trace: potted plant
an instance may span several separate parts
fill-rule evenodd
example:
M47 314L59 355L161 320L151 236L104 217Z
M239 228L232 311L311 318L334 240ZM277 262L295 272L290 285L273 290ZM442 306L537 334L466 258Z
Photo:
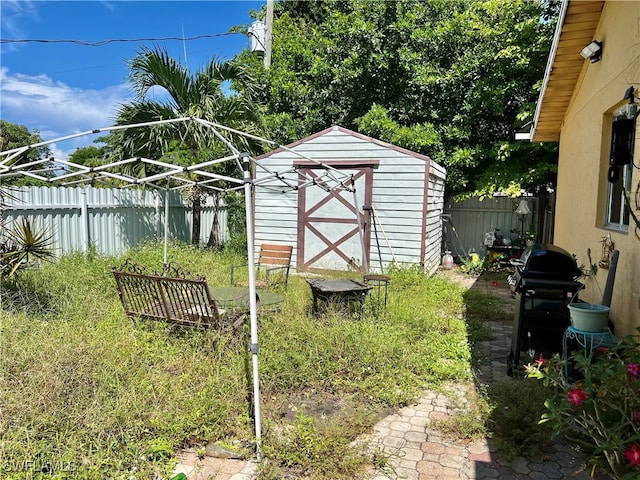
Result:
M533 245L537 242L537 232L534 230L529 229L525 231L524 236L525 243L527 247L529 247Z

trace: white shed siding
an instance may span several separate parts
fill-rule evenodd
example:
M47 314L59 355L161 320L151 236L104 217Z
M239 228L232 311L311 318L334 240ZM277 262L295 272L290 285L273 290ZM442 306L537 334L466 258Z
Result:
M422 226L426 161L389 149L379 148L377 152L381 164L374 174L373 189L373 204L377 216L378 240L382 262L384 267L395 261L401 264L421 264ZM371 256L371 271L380 271L379 261L375 235L372 235Z
M372 202L376 215L377 239L372 224L369 263L371 271L380 271L380 256L385 270L395 261L401 264L419 264L425 261L425 268L431 272L440 264L441 230L440 216L443 207L444 181L445 173L443 168L426 158L362 136L335 127L320 134L308 138L290 146L290 150L279 150L259 160L260 164L274 172L283 171L291 167L294 162L309 159L324 161L374 161L378 164L374 169L372 191ZM298 219L296 190L284 192L281 181L273 180L268 186L277 188L257 187L255 197L255 230L256 246L263 242L286 243L296 246ZM297 173L285 175L293 184L297 184ZM421 259L422 243L426 237L425 256ZM267 174L257 171L257 180Z
M426 217L426 248L424 260L425 270L431 273L435 272L440 264L442 237L442 221L441 216L443 212L446 174L444 169L438 164L431 162L430 169Z
M280 180L273 179L266 184L256 187L254 202L255 226L255 246L257 255L261 243L283 244L294 246L291 266L296 266L297 218L297 192L286 188ZM292 164L291 158L276 155L259 161L259 162L272 172L282 172L290 168ZM297 185L298 180L296 171L284 175L290 184ZM257 179L269 175L265 172L259 169L256 174Z

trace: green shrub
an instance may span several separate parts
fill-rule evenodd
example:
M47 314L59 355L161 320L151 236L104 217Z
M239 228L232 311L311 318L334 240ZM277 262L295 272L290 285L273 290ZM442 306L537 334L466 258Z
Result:
M16 273L29 267L33 266L34 262L47 261L53 259L53 234L52 230L45 228L39 228L33 225L29 218L23 218L12 228L6 228L0 217L0 279L4 276L14 277Z
M640 475L640 351L636 338L628 338L627 341L605 349L599 349L587 357L584 350L577 350L572 357L577 369L569 379L565 378L564 361L557 354L548 361L541 359L527 367L527 376L542 380L543 384L551 389L551 394L545 404L547 411L541 418L550 425L555 435L563 434L571 441L579 444L589 463L595 467L607 467L616 479L637 479Z

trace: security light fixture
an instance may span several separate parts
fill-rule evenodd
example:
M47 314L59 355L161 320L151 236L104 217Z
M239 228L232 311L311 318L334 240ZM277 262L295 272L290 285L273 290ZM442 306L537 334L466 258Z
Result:
M580 55L585 59L589 59L593 63L599 62L601 58L602 48L603 43L596 40L593 40L586 46L581 50Z
M629 103L634 103L635 99L634 94L634 90L635 90L633 86L630 86L625 92L624 97L623 95L623 100L628 100L631 102Z
M638 105L635 101L634 91L634 87L630 86L625 92L623 100L629 100L629 103L625 105L625 112L626 118L630 119L635 120L638 114Z

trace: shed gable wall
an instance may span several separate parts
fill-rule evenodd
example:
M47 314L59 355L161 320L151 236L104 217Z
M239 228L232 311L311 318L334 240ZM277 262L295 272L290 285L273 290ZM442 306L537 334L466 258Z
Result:
M261 165L272 171L280 172L307 158L323 161L365 162L369 160L377 162L373 177L373 197L372 202L376 216L378 241L372 228L370 266L371 271L380 271L380 256L385 270L392 261L405 264L419 264L426 260L429 272L439 265L441 224L440 219L443 203L444 181L444 169L433 162L411 156L399 149L390 148L352 135L338 129L333 129L324 134L316 136L295 145L292 150L302 155L285 150L278 151L260 160ZM255 236L257 245L263 242L272 242L296 244L297 224L297 191L284 191L280 180L275 180L270 187L257 187L255 197ZM297 180L297 173L291 172L284 176L295 186ZM427 193L434 191L434 197L426 197ZM424 243L426 237L428 246Z

